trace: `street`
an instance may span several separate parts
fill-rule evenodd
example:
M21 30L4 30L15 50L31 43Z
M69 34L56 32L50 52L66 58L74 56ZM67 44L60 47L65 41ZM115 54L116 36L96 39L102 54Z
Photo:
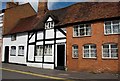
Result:
M22 73L9 71L3 70L2 71L2 81L12 81L10 80L15 81L22 81L20 80L25 81L63 81L63 80L49 79L52 77L45 78L46 76L39 76L38 74L38 76L33 73L34 74L31 74L28 72L23 73L21 72ZM43 78L43 77L44 77L44 78Z
M2 64L2 68L0 68L1 71L2 69L2 81L120 81L117 78L117 76L113 74L97 74L83 73L75 72L71 72L56 70L43 69L31 67L18 65L10 64Z

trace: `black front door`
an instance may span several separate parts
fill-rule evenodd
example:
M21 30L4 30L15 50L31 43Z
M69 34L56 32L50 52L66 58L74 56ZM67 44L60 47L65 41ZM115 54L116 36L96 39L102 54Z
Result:
M64 65L65 67L65 45L57 45L57 69L64 70L65 69Z
M9 62L9 46L7 46L6 45L5 50L4 62L7 63Z

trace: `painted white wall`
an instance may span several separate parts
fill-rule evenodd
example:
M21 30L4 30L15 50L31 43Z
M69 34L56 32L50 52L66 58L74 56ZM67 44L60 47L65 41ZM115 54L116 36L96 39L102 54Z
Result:
M34 61L34 45L29 45L28 50L28 61Z
M46 30L46 34L45 38L47 39L54 38L54 29L48 29L50 30Z
M43 33L44 32L40 31L38 32L37 33L37 40L42 40L43 38Z
M26 64L26 58L27 44L27 38L28 34L26 33L20 33L16 35L17 37L15 41L11 41L11 36L10 35L8 36L4 36L3 39L3 44L2 57L2 61L4 61L5 47L5 46L9 46L9 62L14 63ZM18 56L18 47L20 46L24 46L24 56ZM11 45L12 46L16 46L16 56L10 56Z
M50 17L48 17L47 21L52 21L54 20Z
M54 69L54 64L50 64L38 63L27 63L27 66L35 67L48 69Z
M65 35L58 30L57 30L56 34L56 38L67 37ZM66 28L61 28L61 30L63 30L66 34Z

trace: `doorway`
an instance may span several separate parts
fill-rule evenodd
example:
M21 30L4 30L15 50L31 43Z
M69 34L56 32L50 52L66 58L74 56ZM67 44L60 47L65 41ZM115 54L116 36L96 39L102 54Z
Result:
M9 46L5 46L5 52L4 61L5 63L9 63Z
M57 45L57 69L61 70L65 70L65 66L64 68L65 64L65 45Z

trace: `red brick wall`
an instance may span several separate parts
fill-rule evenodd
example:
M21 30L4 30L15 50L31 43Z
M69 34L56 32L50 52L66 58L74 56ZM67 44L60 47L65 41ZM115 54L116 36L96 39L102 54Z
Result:
M102 59L102 44L107 43L118 43L118 39L119 35L111 35L105 36L104 33L104 22L96 22L91 24L92 32L92 36L88 37L78 37L74 38L73 35L73 26L69 27L67 27L67 64L68 70L81 71L97 72L118 72L118 59ZM97 52L97 58L95 59L88 59L83 58L83 46L84 44L88 44L89 43L96 44ZM72 45L73 45L76 44L78 45L78 49L79 57L78 59L73 59L72 56ZM120 49L119 51L120 54ZM120 48L120 46L118 47Z

